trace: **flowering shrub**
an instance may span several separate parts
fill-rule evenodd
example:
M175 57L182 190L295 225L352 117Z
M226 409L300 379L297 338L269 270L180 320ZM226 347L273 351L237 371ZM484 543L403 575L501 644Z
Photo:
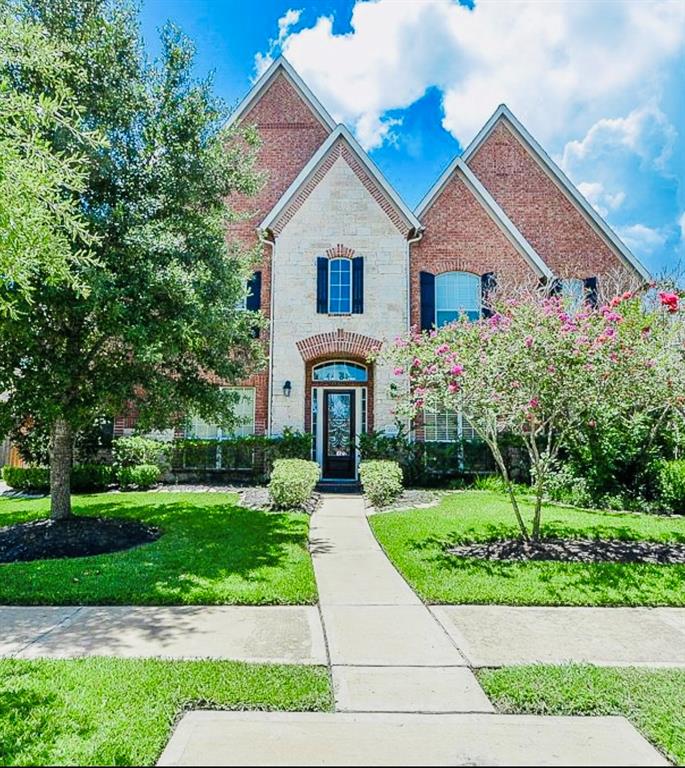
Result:
M405 395L398 387L399 412L419 419L425 407L461 410L480 437L487 443L507 487L516 519L524 538L539 538L543 497L548 478L558 465L559 452L580 429L591 429L610 406L617 419L627 419L636 412L654 413L659 420L677 413L682 420L685 409L685 365L683 341L683 303L677 292L644 293L626 292L595 310L587 305L577 308L560 296L542 295L497 302L491 317L471 323L466 317L429 333L412 332L408 339L399 339L388 352L398 376L408 375L410 386ZM524 522L497 438L505 432L520 436L530 459L536 502L531 526Z

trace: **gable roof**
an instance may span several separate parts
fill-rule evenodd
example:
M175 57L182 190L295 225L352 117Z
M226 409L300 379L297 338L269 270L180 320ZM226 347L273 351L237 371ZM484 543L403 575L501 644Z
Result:
M308 185L315 186L321 178L320 172L334 149L341 144L351 152L353 160L357 161L361 171L365 173L381 194L383 201L376 199L392 220L396 218L403 223L406 234L413 230L418 232L422 227L418 219L406 205L377 167L345 126L340 123L321 146L260 224L260 230L273 230L279 225L284 226L280 219L286 219L285 224L304 201L309 193Z
M503 120L533 156L552 179L591 222L619 256L645 280L650 280L651 276L649 272L578 190L575 186L505 104L501 104L460 156L467 164L499 122Z
M540 277L550 279L554 276L551 270L506 214L464 161L461 157L456 157L450 164L419 204L414 213L421 218L439 196L449 181L456 175L460 177L477 200L482 205L523 257Z
M283 75L295 89L303 100L309 107L325 128L332 132L335 128L336 124L334 120L287 60L281 55L269 67L254 84L250 90L227 120L227 127L236 123L250 110L279 74Z

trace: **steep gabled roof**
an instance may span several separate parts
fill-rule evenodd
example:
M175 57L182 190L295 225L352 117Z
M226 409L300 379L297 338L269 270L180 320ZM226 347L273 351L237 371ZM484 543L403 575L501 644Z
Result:
M617 254L645 280L651 279L649 272L609 226L528 131L505 104L501 104L467 147L461 156L462 160L467 164L500 121L505 121L506 125L528 150L547 174L551 178L590 221Z
M282 229L326 172L328 162L334 161L341 153L351 162L354 170L388 216L405 234L422 229L421 224L345 126L338 125L288 188L260 225L260 230L272 230L275 234Z
M450 164L427 194L419 204L415 212L420 219L435 201L452 178L457 175L462 179L470 191L538 275L549 279L553 277L553 273L547 265L514 224L467 165L461 157L457 157Z
M320 102L286 59L281 55L269 67L254 84L227 121L227 127L239 121L259 99L279 74L283 75L295 89L303 100L311 109L314 114L329 131L334 131L336 123Z

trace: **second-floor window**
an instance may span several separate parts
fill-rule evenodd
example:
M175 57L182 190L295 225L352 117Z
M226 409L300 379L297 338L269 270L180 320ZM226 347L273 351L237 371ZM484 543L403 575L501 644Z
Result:
M463 272L450 272L436 275L435 280L435 326L439 327L455 321L464 313L470 320L477 320L481 314L481 279L479 275Z
M328 258L319 256L316 263L317 269L317 286L316 299L317 313L322 314L339 315L362 314L364 310L364 259L360 256L355 256L351 258L343 257Z
M329 276L328 309L329 314L350 314L352 302L352 275L351 260L346 258L335 258L329 264Z

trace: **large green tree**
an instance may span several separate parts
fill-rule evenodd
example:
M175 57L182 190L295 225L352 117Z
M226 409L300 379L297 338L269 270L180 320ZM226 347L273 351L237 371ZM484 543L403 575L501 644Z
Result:
M96 243L93 262L78 267L78 282L84 290L34 277L31 303L14 316L0 319L0 388L8 394L1 407L6 430L32 424L50 433L52 516L58 520L70 516L70 480L74 435L99 417L112 416L129 406L137 409L142 427L165 427L189 411L230 424L233 401L217 382L236 383L261 362L261 348L254 336L255 317L239 308L254 255L227 241L228 196L255 193L261 181L253 166L258 137L252 130L226 131L224 105L214 97L210 80L198 81L193 76L194 47L175 27L167 26L161 33L162 50L158 60L150 64L145 60L135 8L123 0L24 0L16 6L18 18L39 26L48 39L65 50L70 74L67 84L78 97L82 127L103 136L106 143L87 147L88 174L77 202ZM14 80L19 93L50 92L50 83L34 77ZM77 149L70 132L57 129L52 138L54 147L68 156Z
M0 0L0 314L16 313L19 302L30 299L37 276L54 283L74 281L76 263L88 257L89 232L74 195L82 189L85 181L83 147L94 144L96 137L81 126L74 95L66 83L70 75L63 48L46 37L40 26L28 20L19 20L6 0ZM67 155L57 151L51 140L57 130L70 136L72 151ZM44 90L17 88L17 82L37 79L49 86Z

